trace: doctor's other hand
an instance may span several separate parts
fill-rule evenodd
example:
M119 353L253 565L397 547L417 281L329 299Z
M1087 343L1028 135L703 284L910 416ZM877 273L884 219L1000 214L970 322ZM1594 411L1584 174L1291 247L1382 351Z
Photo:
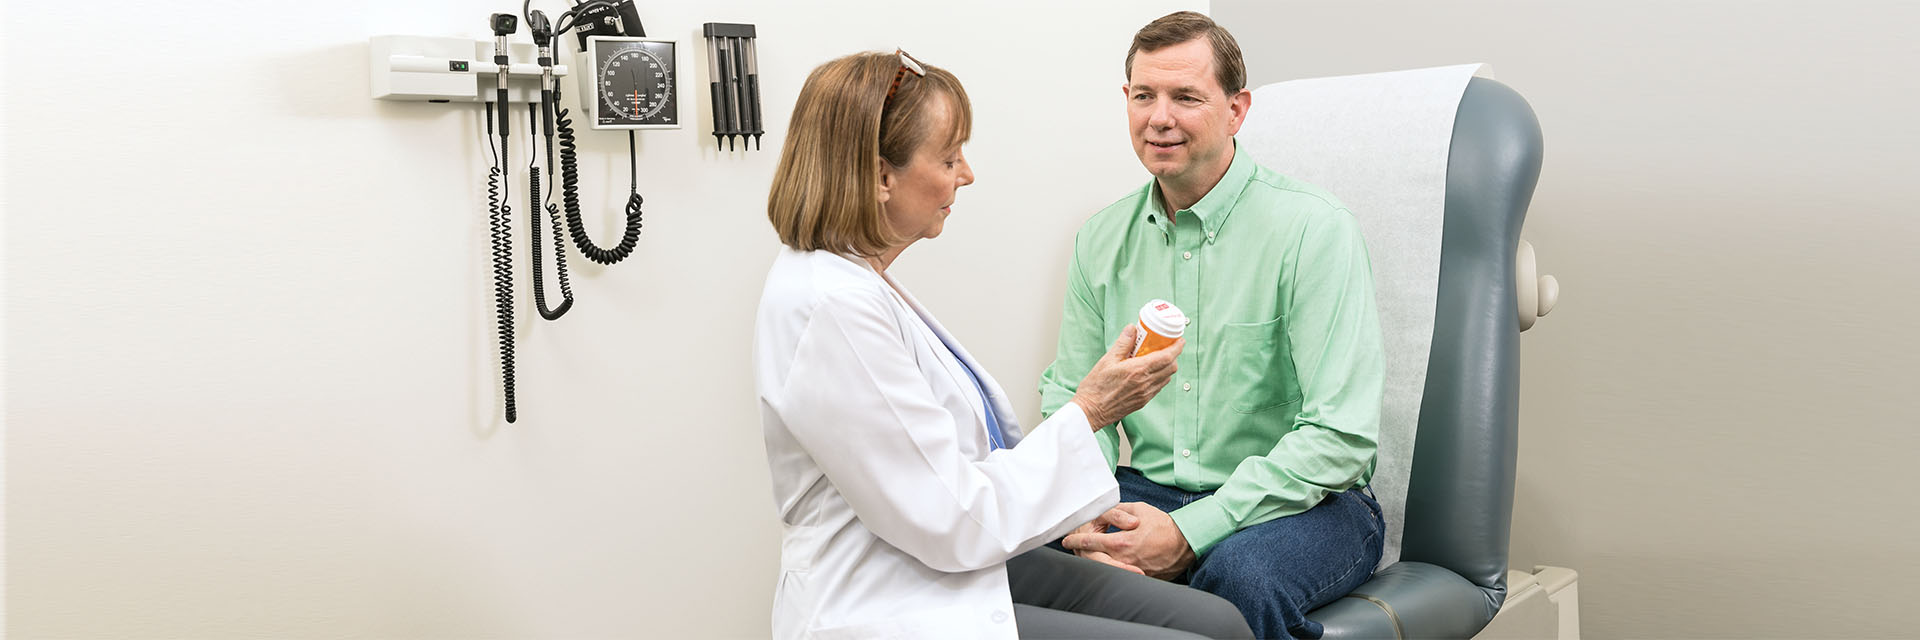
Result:
M1131 357L1139 327L1131 324L1124 329L1105 355L1100 358L1079 385L1072 400L1086 415L1092 428L1097 431L1140 409L1164 387L1177 370L1176 358L1184 347L1184 338L1177 340L1170 346L1139 357Z
M1140 522L1137 517L1125 510L1116 507L1068 533L1069 537L1075 534L1097 534L1106 533L1109 527L1125 531L1137 528ZM1089 550L1071 551L1081 557L1117 567L1136 574L1145 575L1144 571L1136 566L1118 561L1106 552Z

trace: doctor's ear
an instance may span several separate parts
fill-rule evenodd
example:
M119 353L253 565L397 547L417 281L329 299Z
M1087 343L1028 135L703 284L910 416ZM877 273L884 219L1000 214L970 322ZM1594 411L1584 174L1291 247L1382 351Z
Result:
M897 178L890 163L883 157L877 159L878 174L876 182L877 190L876 197L879 202L884 203L889 200L891 188Z

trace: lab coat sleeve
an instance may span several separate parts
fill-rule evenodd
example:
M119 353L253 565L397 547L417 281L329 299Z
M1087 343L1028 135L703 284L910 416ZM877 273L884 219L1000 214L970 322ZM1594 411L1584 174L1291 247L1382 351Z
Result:
M959 573L993 566L1060 536L1118 503L1118 488L1081 410L1070 403L1030 430L1016 448L994 451L981 460L971 460L959 449L959 424L937 400L932 387L915 362L891 303L880 291L850 289L827 294L811 314L774 407L794 436L871 532L936 570Z

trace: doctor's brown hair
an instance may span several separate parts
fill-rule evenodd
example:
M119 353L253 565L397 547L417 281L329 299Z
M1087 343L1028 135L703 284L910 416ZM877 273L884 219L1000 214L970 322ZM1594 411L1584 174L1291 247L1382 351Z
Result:
M821 65L810 74L798 96L768 198L768 217L783 244L799 251L821 250L862 257L874 257L900 242L886 219L878 199L880 161L904 168L921 145L930 143L944 146L966 141L970 137L971 107L964 89L952 73L924 63L925 77L906 73L889 105L887 94L902 66L898 54L873 52L846 56ZM950 130L933 132L932 105L945 98L953 116Z
M1245 87L1246 71L1242 53L1232 35L1224 28L1205 15L1190 11L1181 11L1164 16L1149 23L1137 32L1127 53L1125 67L1127 80L1131 83L1131 68L1136 53L1143 52L1151 53L1167 47L1181 44L1204 37L1209 40L1216 80L1228 98L1237 94Z

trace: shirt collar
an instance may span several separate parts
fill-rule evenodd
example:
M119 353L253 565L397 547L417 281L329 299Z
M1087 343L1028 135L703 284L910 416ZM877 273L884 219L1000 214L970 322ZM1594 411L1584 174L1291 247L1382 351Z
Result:
M1234 209L1247 183L1254 173L1255 163L1236 142L1233 158L1228 169L1221 179L1203 198L1187 209L1179 210L1179 214L1191 213L1200 220L1209 244L1213 243L1218 233ZM1172 225L1165 214L1157 179L1149 182L1148 213L1154 217L1154 222L1170 241L1172 232Z

